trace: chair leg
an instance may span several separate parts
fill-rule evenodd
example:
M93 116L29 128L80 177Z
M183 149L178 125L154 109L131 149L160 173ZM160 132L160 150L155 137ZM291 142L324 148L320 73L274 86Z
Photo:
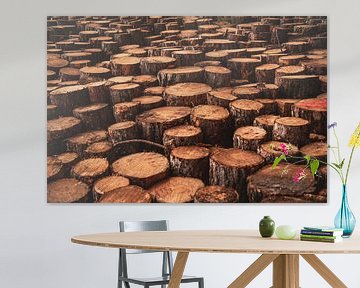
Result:
M200 288L204 288L204 279L200 279L198 283L198 287Z

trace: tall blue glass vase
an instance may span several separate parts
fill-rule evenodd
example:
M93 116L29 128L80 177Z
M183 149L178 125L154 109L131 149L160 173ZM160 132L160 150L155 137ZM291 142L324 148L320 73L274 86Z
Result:
M337 228L341 228L344 230L343 235L343 237L350 237L355 229L356 221L355 217L352 212L349 206L348 202L347 189L346 185L343 185L342 198L341 206L335 218L334 223L335 227Z

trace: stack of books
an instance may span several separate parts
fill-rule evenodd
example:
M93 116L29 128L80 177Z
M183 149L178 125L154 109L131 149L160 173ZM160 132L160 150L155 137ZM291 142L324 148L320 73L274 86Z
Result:
M321 242L336 243L340 241L342 241L343 229L330 227L304 227L301 231L300 235L300 239L303 241L310 241Z

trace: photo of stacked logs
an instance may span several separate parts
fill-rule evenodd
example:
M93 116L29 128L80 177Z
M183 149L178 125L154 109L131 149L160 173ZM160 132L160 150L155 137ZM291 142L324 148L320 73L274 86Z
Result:
M309 155L325 161L327 155L327 18L322 16L241 17L113 16L107 17L49 16L47 20L47 181L47 198L49 203L268 203L316 203L327 202L326 166L322 167L314 178L303 161L288 161L273 169L272 163L281 153L281 143L286 144L291 156ZM305 178L298 184L292 176L300 169L304 170Z

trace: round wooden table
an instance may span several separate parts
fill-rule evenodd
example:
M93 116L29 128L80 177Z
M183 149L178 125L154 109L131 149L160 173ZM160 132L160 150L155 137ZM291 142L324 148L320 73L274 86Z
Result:
M281 240L273 238L261 238L256 230L237 230L193 231L140 232L102 233L76 236L71 239L72 242L85 245L116 248L149 250L166 251L178 251L168 288L178 288L184 271L189 252L229 253L263 254L253 263L235 280L227 287L232 288L238 288L245 287L269 265L273 262L273 288L299 288L299 258L300 254L332 287L340 288L347 287L315 254L360 254L360 239L359 234L336 244L328 243L299 241L299 239L289 240Z

